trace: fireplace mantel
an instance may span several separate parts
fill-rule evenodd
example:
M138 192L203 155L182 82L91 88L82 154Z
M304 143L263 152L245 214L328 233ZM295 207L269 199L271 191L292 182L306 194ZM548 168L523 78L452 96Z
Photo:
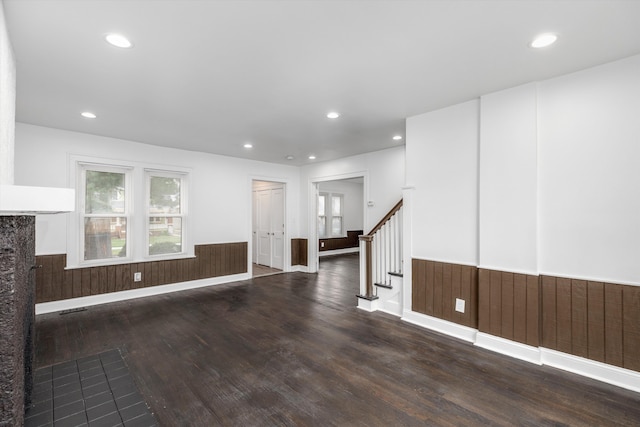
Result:
M9 185L0 185L0 216L32 215L51 214L70 212L74 210L75 202L75 190L66 188L40 187Z

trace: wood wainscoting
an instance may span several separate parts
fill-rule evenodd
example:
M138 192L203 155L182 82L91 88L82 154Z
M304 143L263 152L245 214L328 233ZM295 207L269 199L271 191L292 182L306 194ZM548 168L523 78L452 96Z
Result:
M477 268L473 266L445 263L413 258L412 263L412 310L424 314L442 319L473 328L478 328L478 289ZM455 301L457 297L466 301L465 313L455 312Z
M473 328L487 334L535 347L540 347L640 372L640 286L624 285L549 276L528 275L418 259L412 259L412 311L424 314ZM466 300L466 312L462 314L455 311L455 298Z
M43 266L36 272L36 303L40 303L108 293L154 286L243 273L247 273L247 241L230 243L195 245L195 258L156 261L71 269L66 270L66 254L42 255L36 257L36 263ZM133 276L135 272L142 272L142 281L134 282Z
M505 272L485 269L480 268L479 273L479 290L478 329L482 332L536 347L540 346L539 331L539 295L538 276Z
M305 238L291 238L291 266L297 265L308 266L308 240Z
M542 310L542 346L551 349L640 372L640 287L548 276L541 276Z
M359 236L363 234L363 230L354 230L352 231L347 231L347 237L329 238L319 239L318 244L318 250L323 251L336 250L352 248L359 248Z

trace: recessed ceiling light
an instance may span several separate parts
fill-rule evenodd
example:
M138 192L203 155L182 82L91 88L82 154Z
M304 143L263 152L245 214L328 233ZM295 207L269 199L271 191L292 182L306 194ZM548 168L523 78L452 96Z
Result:
M121 48L131 48L133 45L126 37L120 34L113 33L105 35L105 40L112 45Z
M402 140L402 136L398 135L394 135L396 136L393 136L393 140L398 141L398 140Z
M294 156L292 155L287 155L286 158L288 160L293 160L294 158Z
M315 160L316 158L316 156L315 155L311 155L307 158L310 160Z
M334 119L339 117L341 115L337 112L330 112L327 114L327 118Z
M546 33L538 36L529 44L533 48L543 48L549 46L557 41L558 35L551 33Z
M81 116L86 118L93 119L97 118L97 117L94 113L90 112L83 112L82 111Z
M250 143L246 143L243 145L245 146L243 147L248 149L253 147L254 146Z

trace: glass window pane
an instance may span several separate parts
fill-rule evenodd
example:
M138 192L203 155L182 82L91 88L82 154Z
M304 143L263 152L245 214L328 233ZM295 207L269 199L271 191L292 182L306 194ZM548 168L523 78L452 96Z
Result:
M125 213L125 173L120 173L106 172L87 170L86 175L85 198L85 213L89 214L94 213L102 214L106 213L110 214Z
M324 237L326 234L326 217L323 216L319 216L318 219L318 233L319 237Z
M341 207L341 197L339 196L332 196L332 215L336 216L340 216L342 214Z
M94 217L90 218L85 218L84 229L84 240L85 244L84 253L84 259L89 260L106 259L118 257L126 257L126 234L127 230L125 217L119 217L103 218Z
M325 201L326 197L324 195L320 195L318 198L318 215L324 216L325 214Z
M174 217L157 217L149 217L149 255L169 254L182 252L182 218Z
M180 204L181 196L181 178L175 178L151 176L150 179L150 196L149 204L150 214L168 213L173 214L180 214L181 202Z
M341 235L342 235L342 218L340 217L332 217L332 235L336 236Z

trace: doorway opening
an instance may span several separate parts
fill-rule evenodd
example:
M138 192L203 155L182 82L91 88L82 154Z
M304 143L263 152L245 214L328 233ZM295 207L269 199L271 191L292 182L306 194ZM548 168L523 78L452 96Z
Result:
M318 269L322 266L322 259L326 257L341 256L356 256L359 252L359 236L362 235L365 221L364 176L356 176L347 178L335 179L317 182L316 189L316 212L317 216L316 245L318 257L317 261Z
M252 276L255 277L280 273L284 270L285 262L285 184L280 182L252 180Z

